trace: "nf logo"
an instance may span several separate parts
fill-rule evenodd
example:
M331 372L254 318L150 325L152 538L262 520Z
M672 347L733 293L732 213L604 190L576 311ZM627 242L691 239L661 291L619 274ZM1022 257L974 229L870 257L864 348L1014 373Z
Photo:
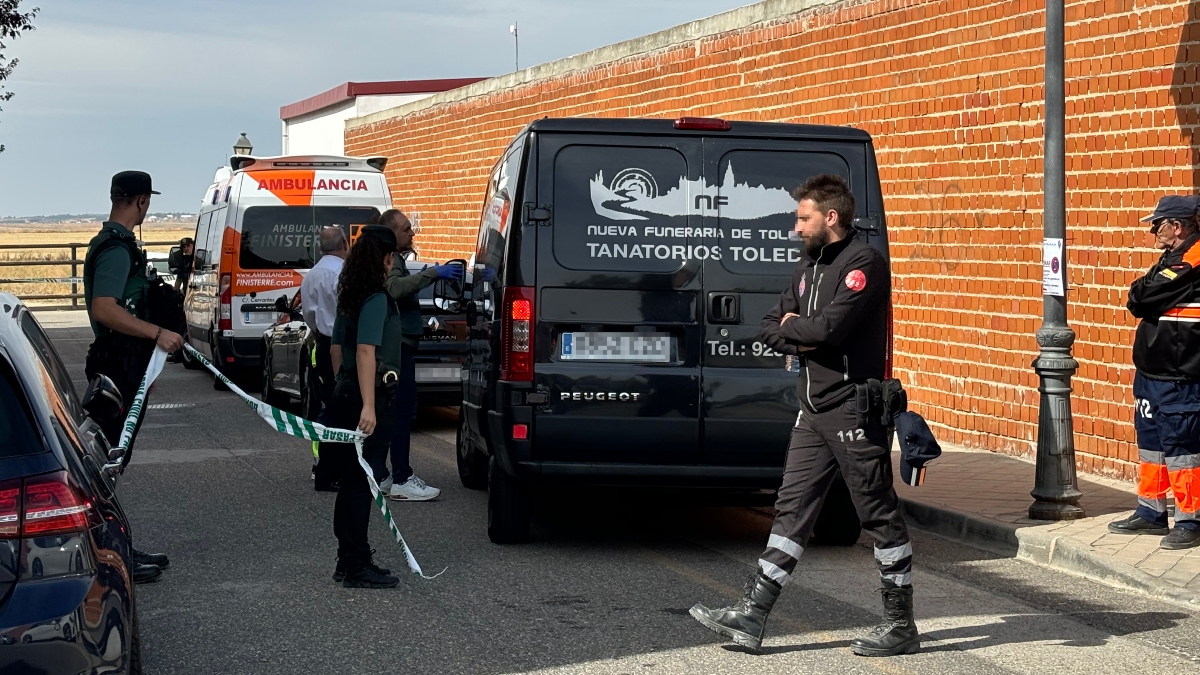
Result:
M754 185L736 180L732 163L728 163L719 183L709 184L704 176L693 180L681 175L674 185L661 189L656 179L646 170L634 167L623 169L609 182L602 171L589 181L590 195L596 214L611 220L636 221L649 220L651 216L684 217L691 215L719 216L723 220L753 220L794 212L797 204L786 189Z
M628 168L618 173L609 185L609 189L615 194L621 197L632 200L645 199L655 199L658 195L658 185L650 173L639 168Z

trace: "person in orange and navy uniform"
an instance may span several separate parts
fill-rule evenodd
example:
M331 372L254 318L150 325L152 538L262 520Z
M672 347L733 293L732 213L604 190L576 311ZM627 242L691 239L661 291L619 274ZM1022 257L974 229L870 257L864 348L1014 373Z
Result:
M1111 533L1165 535L1159 547L1174 550L1200 546L1200 225L1197 220L1198 197L1172 195L1161 198L1153 214L1142 220L1152 222L1151 232L1164 252L1157 263L1131 286L1127 307L1139 321L1132 355L1136 369L1134 382L1135 422L1139 452L1138 507L1131 517L1108 524ZM1168 530L1167 493L1175 494L1174 527Z

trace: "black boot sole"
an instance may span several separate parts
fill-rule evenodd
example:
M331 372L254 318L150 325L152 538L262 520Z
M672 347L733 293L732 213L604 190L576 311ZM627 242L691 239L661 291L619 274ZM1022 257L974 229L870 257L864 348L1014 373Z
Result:
M381 589L395 588L399 583L398 579L391 582L377 583L348 579L344 579L342 583L343 587L348 588Z
M858 656L871 657L884 657L915 653L919 651L920 647L920 640L914 640L902 644L890 649L880 649L851 645L851 651Z
M1126 529L1113 527L1110 523L1107 529L1109 533L1121 535L1149 535L1164 536L1169 533L1169 528Z
M758 652L761 647L761 640L743 632L734 630L713 621L704 616L704 608L700 605L695 605L688 611L691 616L705 627L718 634L731 640L738 645L754 652Z

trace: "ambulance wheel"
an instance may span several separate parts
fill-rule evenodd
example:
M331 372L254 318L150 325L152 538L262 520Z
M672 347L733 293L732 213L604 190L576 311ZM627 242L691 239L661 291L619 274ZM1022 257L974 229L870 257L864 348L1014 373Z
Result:
M191 370L199 370L202 368L202 364L190 354L186 348L182 350L182 363L185 368Z
M220 350L219 345L214 338L209 342L212 346L212 362L217 369L228 377ZM213 388L217 391L229 391L228 386L214 375Z
M494 456L489 459L488 472L488 537L494 544L509 544L522 543L528 540L531 515L529 499L526 488L500 468Z
M861 533L861 525L851 499L849 489L840 474L830 488L814 527L813 536L814 543L827 546L851 546L856 543Z
M482 490L488 488L488 458L471 443L464 409L460 405L459 422L456 441L457 468L462 485L468 489L475 490Z

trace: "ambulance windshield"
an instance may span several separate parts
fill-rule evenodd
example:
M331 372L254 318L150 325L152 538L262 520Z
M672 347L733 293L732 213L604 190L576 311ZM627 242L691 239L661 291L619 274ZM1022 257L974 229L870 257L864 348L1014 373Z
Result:
M247 209L243 219L239 268L249 270L280 269L310 269L319 257L318 234L324 227L339 226L349 235L351 226L378 222L380 212L373 207L331 206L255 206Z

